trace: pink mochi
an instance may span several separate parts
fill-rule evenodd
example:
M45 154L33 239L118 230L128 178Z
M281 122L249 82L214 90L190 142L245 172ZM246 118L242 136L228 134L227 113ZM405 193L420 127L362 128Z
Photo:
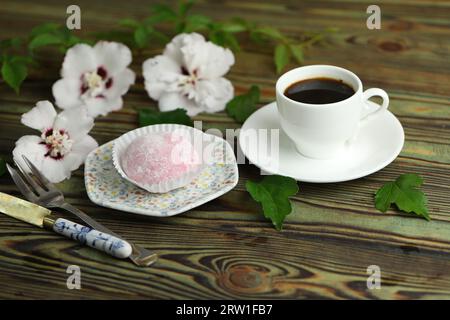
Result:
M175 181L197 171L199 167L199 157L188 137L179 134L169 133L154 133L136 138L127 148L122 158L122 167L127 176L139 184L148 186L166 182Z

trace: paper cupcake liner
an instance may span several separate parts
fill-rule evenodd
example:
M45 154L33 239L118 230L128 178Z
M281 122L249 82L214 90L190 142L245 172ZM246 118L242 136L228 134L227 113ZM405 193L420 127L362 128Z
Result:
M136 138L147 135L165 133L179 133L187 136L190 138L195 150L202 160L203 151L202 147L203 143L199 145L193 143L194 137L203 141L205 134L199 130L188 126L173 124L159 124L136 129L121 136L115 140L112 152L112 157L114 166L122 178L123 178L141 188L153 193L164 193L184 186L188 184L197 177L204 168L204 162L201 160L198 168L175 179L154 184L145 184L137 182L129 177L127 175L123 169L121 160L128 147Z

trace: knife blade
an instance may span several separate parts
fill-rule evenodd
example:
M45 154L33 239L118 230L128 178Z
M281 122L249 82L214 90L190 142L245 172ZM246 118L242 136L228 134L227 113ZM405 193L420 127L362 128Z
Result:
M125 259L132 253L132 247L128 242L116 237L79 224L66 219L60 218L54 219L52 216L52 211L38 205L7 194L0 192L0 212L16 219L36 226L42 228L48 229L96 249L107 253L117 258Z

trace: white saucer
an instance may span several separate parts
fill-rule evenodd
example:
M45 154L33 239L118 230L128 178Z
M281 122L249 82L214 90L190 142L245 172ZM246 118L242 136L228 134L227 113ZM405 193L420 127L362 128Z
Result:
M243 125L239 135L239 144L242 151L250 162L269 174L276 174L291 177L299 181L321 183L341 182L360 178L375 172L385 167L395 159L402 149L404 142L404 132L401 124L391 112L387 111L362 123L358 134L355 139L340 156L327 160L319 160L306 157L297 152L292 142L281 129L277 110L276 101L263 107L251 115ZM248 142L252 139L244 139L245 135L249 135L248 129L275 129L279 129L279 152L258 152L261 148L261 144L270 150L271 141L268 133L266 142L261 141L261 135L256 135L256 141Z

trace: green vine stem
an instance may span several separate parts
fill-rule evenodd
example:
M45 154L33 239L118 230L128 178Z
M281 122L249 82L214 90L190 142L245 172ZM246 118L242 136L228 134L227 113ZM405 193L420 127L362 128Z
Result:
M37 26L31 30L30 34L23 37L0 40L1 79L18 93L22 83L28 75L28 68L31 66L38 67L34 52L45 47L54 47L62 53L77 43L85 43L92 44L100 40L104 40L122 42L128 46L137 54L142 54L144 49L169 42L171 38L177 34L185 32L198 32L203 34L214 43L229 48L235 52L240 51L239 35L248 36L253 43L273 46L274 63L277 73L281 73L292 60L299 64L303 64L305 49L321 41L330 33L337 31L331 28L314 34L306 32L302 35L300 40L292 38L284 34L276 28L260 25L237 17L223 21L215 21L209 17L203 15L191 13L195 0L182 0L173 8L165 4L152 5L148 18L140 20L125 18L119 21L118 29L105 32L92 33L82 38L76 36L63 25L52 23L47 23ZM172 31L162 32L168 29Z

